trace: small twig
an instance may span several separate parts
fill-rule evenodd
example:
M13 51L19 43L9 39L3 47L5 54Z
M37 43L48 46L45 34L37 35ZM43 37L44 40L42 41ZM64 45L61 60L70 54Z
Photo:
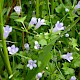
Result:
M6 24L10 23L9 22L10 16L13 10L15 5L16 5L16 0L13 0L12 2L12 6L10 10L6 20Z
M12 43L16 43L18 42L7 41L6 42ZM0 42L2 41L1 39Z

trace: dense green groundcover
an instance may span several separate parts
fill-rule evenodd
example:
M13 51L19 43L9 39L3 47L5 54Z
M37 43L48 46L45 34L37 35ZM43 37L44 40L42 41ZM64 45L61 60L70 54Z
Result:
M80 80L80 22L79 24L80 16L80 1L78 0L0 0L0 80Z

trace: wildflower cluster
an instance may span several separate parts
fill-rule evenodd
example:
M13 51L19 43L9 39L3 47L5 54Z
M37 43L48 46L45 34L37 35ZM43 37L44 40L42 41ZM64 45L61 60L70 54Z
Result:
M5 25L2 29L3 29L3 39L7 41L5 42L10 42L7 46L7 48L6 49L9 54L10 58L10 61L13 57L13 62L11 62L11 66L13 66L14 76L17 71L18 75L21 79L25 78L26 79L32 80L34 79L39 80L43 79L52 80L66 80L64 79L71 80L77 80L78 76L80 72L75 70L80 70L77 68L80 68L80 61L79 63L80 58L79 58L80 56L79 51L80 53L79 46L79 39L80 36L78 28L79 24L75 24L78 23L79 19L75 20L79 13L77 10L80 8L80 0L76 5L76 1L74 1L73 8L71 5L70 8L63 5L62 0L59 6L57 1L48 1L49 2L53 2L55 6L54 10L50 9L53 8L53 4L52 3L48 4L46 3L47 1L41 2L39 7L38 5L36 4L39 2L35 1L35 5L38 6L38 8L45 2L44 6L45 5L47 4L47 8L50 7L49 11L48 9L47 11L46 7L41 7L42 10L40 15L39 13L39 17L33 17L30 19L29 20L30 16L25 17L25 20L23 16L27 13L26 15L30 15L30 13L26 10L24 6L28 7L34 4L33 1L28 1L28 6L26 6L27 3L23 5L19 4L22 6L16 6L12 9L14 13L10 15L10 19L13 23L13 24L15 23L14 21L16 21L16 24L14 25L18 25L16 27L14 26ZM0 49L1 51L3 50L1 46L3 40L0 45ZM17 17L13 21L13 16ZM21 74L23 75L19 76L20 74L19 72L23 73ZM78 25L73 28L71 28L75 25ZM13 41L8 41L8 39L12 40ZM15 77L15 80L19 79ZM36 14L38 13L36 9ZM77 12L75 13L73 15L73 12ZM19 15L14 15L17 13ZM17 23L18 21L20 24ZM45 13L42 12L44 12L45 9ZM22 12L24 11L26 13ZM46 13L49 12L49 14ZM64 16L64 17L61 16L65 15ZM44 73L42 72L43 70L44 72ZM41 29L39 28L42 27ZM24 76L26 75L27 77ZM44 10L42 9L44 8ZM35 12L34 10L33 12ZM20 15L21 13L21 17ZM13 28L13 32L12 30ZM6 60L5 58L4 60ZM32 8L31 9L32 11ZM71 23L73 24L70 24ZM71 26L68 26L69 25ZM13 34L10 34L11 33ZM18 43L15 43L16 42Z

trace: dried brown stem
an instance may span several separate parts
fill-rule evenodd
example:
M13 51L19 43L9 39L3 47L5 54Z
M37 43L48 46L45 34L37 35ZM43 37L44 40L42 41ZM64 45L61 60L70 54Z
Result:
M9 22L10 16L13 10L15 5L16 5L16 0L12 0L12 6L10 10L6 20L6 24L10 23Z

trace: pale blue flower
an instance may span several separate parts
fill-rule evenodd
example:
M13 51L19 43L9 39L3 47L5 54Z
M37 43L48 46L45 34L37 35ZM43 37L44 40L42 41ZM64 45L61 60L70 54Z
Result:
M42 73L38 73L36 76L36 79L38 80L42 77Z
M36 17L32 17L30 22L29 25L30 26L31 25L35 25L36 30L37 29L42 25L46 25L45 20L43 19L41 19L39 17L38 22Z
M17 14L20 15L21 11L21 6L15 6L14 9Z
M80 8L80 0L78 3L74 8L76 10Z
M24 46L26 50L29 50L29 44L27 43L25 43Z
M33 25L37 23L37 18L36 17L32 17L30 22L29 25Z
M9 26L9 25L5 25L7 26L3 27L4 31L4 34L3 35L5 39L7 38L10 32L12 32L12 27Z
M35 49L39 49L40 47L39 43L37 42L39 41L35 41L35 46L34 47Z
M31 60L28 60L27 68L28 67L29 67L31 71L32 69L37 67L36 62L38 61L34 60L35 61Z
M10 46L12 47L8 47L9 54L13 55L18 52L19 48L17 47L15 47L15 45Z
M35 27L37 29L42 25L46 25L45 21L46 20L42 19L39 18L37 23Z
M53 27L53 32L56 32L60 30L64 30L64 27L62 22L61 24L58 20L57 23L56 22L54 29Z
M70 80L76 80L76 77L74 76L72 76Z
M68 54L62 55L62 58L68 60L70 63L72 59L73 59L72 54L73 53L68 53L70 52L66 53Z

